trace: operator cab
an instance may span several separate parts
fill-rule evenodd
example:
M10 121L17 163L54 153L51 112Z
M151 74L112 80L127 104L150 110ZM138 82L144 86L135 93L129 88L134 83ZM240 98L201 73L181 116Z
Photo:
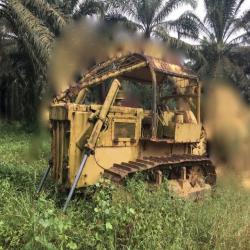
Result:
M197 78L189 70L177 63L169 61L166 59L162 60L141 54L133 53L104 62L96 66L88 71L80 84L87 87L95 87L99 88L99 103L102 104L100 99L105 100L105 92L107 92L109 83L116 77L121 83L123 89L119 91L114 106L126 107L134 109L143 108L143 117L141 117L141 134L140 139L157 142L158 141L170 143L185 143L196 142L199 140L201 131L200 118L200 84Z
M142 139L147 140L173 142L180 142L184 143L198 140L200 135L201 129L199 122L200 118L199 117L199 92L200 90L199 83L194 81L190 82L184 79L177 79L170 78L170 83L166 82L159 86L157 94L158 95L157 110L157 132L156 139L152 137L152 111L150 110L145 111L145 116L142 122ZM176 88L176 84L178 84Z

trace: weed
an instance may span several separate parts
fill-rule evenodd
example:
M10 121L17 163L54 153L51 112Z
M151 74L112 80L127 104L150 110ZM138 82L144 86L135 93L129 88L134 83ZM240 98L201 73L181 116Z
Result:
M216 191L213 196L203 201L196 203L171 197L167 187L167 182L163 183L160 188L153 188L138 176L128 180L124 186L117 186L104 179L92 187L87 188L84 195L76 195L70 206L66 215L62 213L58 195L55 195L53 186L51 182L47 185L39 198L34 200L34 192L42 172L46 168L49 155L49 142L46 136L43 140L34 139L42 144L35 154L30 155L30 149L34 143L32 134L21 131L20 126L0 125L0 249L136 249L250 249L250 194L236 186L219 183Z

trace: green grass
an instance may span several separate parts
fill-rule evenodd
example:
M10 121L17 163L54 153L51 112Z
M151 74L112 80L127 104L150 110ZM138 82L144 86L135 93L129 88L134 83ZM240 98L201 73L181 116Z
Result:
M51 179L38 199L34 199L34 191L42 172L46 168L49 155L49 138L45 136L36 136L23 132L23 127L3 124L0 127L0 249L250 249L250 194L235 185L224 184L220 180L217 189L213 196L203 201L197 203L184 201L177 198L171 198L168 192L167 183L158 188L151 188L137 177L131 179L126 186L115 186L106 181L99 183L94 187L87 189L85 194L77 195L70 205L67 215L62 214L61 206L64 196L56 193Z

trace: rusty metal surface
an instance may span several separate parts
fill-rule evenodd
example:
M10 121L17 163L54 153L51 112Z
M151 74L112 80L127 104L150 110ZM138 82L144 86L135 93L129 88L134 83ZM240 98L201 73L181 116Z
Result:
M105 76L109 76L110 73L115 73L116 71L119 76L119 72L126 75L126 69L130 70L132 66L145 62L144 68L146 65L150 65L158 72L178 77L193 79L197 79L197 76L194 75L192 71L182 65L179 60L166 58L164 60L162 59L153 57L138 53L130 53L125 55L112 58L101 63L88 70L83 77L79 83L85 86L93 82L97 78L101 78Z
M162 60L163 59L156 58L149 56L145 56L146 59L149 64L157 71L164 72L162 73L170 74L178 76L180 75L185 76L192 78L197 78L191 70L183 66L179 61L175 60L166 59Z
M109 169L105 170L104 177L108 178L116 182L120 182L128 176L137 172L141 172L149 170L155 170L162 169L174 166L176 167L181 166L193 166L197 164L201 166L207 167L208 171L211 166L213 170L213 165L211 161L208 157L203 156L191 155L170 155L172 156L155 157L151 156L149 157L145 157L142 159L138 159L135 161L123 162L120 164L115 164Z
M161 84L166 77L166 75L178 78L185 79L193 80L197 81L198 77L190 70L182 65L179 59L173 58L166 58L162 59L149 56L145 55L141 53L129 53L121 56L117 56L102 62L89 69L84 73L76 86L72 86L54 100L55 104L59 101L63 101L68 102L71 96L77 95L83 88L87 88L101 84L106 80L111 78L120 77L127 79L131 79L143 83L151 84L152 80L149 70L149 64L156 73L157 77L158 84ZM77 101L82 98L78 97Z

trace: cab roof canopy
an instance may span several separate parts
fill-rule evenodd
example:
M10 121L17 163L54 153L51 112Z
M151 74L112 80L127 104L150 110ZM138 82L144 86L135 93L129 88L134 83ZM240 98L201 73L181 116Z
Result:
M152 83L152 79L151 70L155 71L156 75L157 83L159 84L163 83L167 76L177 77L182 79L197 80L198 78L188 69L172 60L168 59L162 59L156 58L142 54L136 53L131 53L129 54L112 58L101 63L96 65L85 73L82 79L79 83L83 87L88 87L99 84L108 79L114 77L127 79L132 80L143 83Z

